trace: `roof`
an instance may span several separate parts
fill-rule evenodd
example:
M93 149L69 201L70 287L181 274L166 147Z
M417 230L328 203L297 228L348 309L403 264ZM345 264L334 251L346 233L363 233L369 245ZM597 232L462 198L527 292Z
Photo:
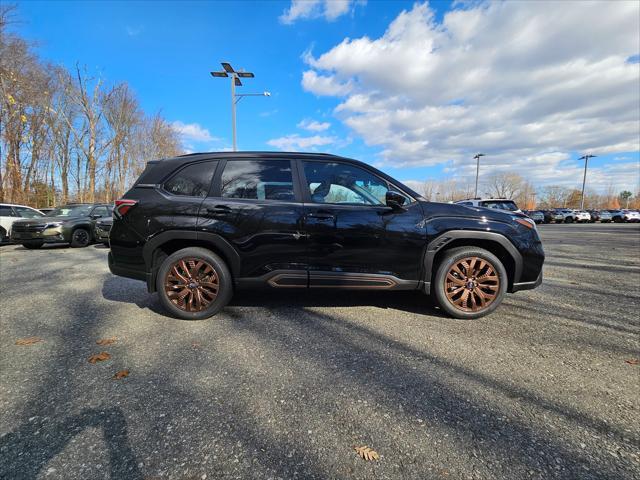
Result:
M219 157L230 158L244 158L248 157L275 158L292 158L311 157L320 159L325 158L328 160L335 159L340 159L345 158L336 155L324 153L310 152L291 152L269 151L235 151L233 152L226 151L222 152L201 152L181 155L174 158L196 159L200 157L205 158L215 158Z

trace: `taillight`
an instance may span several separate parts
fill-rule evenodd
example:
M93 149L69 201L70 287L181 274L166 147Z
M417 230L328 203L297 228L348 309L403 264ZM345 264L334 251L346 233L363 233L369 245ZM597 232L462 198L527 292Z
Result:
M119 200L116 200L115 203L114 213L117 217L122 218L129 210L135 206L139 202L136 200L123 199Z

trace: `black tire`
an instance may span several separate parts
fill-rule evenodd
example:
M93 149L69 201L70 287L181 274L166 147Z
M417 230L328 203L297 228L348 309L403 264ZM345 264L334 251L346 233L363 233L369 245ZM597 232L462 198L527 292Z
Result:
M44 243L43 241L34 241L30 242L24 242L22 245L27 249L38 249L42 247Z
M101 242L105 247L109 248L110 246L109 241L103 241Z
M0 227L0 244L2 243L9 242L10 239L9 238L4 228L2 227Z
M91 236L89 231L83 228L77 228L72 232L70 246L73 248L83 248L88 246L91 242Z
M620 217L614 217L613 220L614 223L622 223L623 221L624 220Z
M477 247L470 246L468 247L460 247L452 249L445 254L445 256L439 264L435 275L433 279L432 291L439 306L452 317L460 319L476 319L487 315L491 313L500 305L506 292L508 284L508 276L505 268L499 259L492 253L484 249ZM472 312L468 311L464 311L454 306L447 296L446 291L445 278L455 263L466 257L478 257L491 265L497 274L499 281L499 286L494 299L487 307L481 310Z
M573 223L574 221L573 217L568 217L565 219L565 223Z
M216 314L230 301L233 294L233 281L232 276L225 262L217 255L211 251L204 248L196 247L189 247L175 252L165 259L162 263L158 271L156 279L156 289L159 295L163 307L175 317L186 320L200 320L208 318ZM198 311L187 311L172 302L165 289L165 279L175 263L182 259L193 259L202 260L210 265L217 275L218 285L217 295L206 308Z

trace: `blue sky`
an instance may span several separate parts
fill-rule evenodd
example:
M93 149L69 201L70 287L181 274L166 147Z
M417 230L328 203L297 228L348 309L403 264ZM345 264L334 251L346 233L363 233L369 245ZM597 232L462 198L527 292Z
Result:
M623 89L626 97L603 103L629 102L630 115L605 117L606 106L596 108L586 97L565 106L566 110L541 111L537 120L532 106L558 102L549 97L528 98L529 92L514 93L512 99L525 99L528 106L517 115L528 118L515 128L511 119L500 120L502 94L478 96L479 84L464 85L468 75L447 63L473 33L472 46L493 43L493 50L500 47L500 32L469 31L468 25L501 19L519 32L531 25L518 25L518 12L495 11L497 7L453 4L447 1L424 4L407 1L342 1L344 8L333 17L323 0L298 17L286 19L287 10L301 6L285 2L40 2L19 2L19 33L35 43L42 58L73 68L77 61L111 82L127 81L136 92L146 112L159 111L185 133L184 144L190 150L219 150L231 147L229 84L227 79L213 79L208 73L225 61L254 72L257 78L246 80L242 93L271 91L271 97L244 98L238 107L238 143L241 150L291 148L324 151L362 159L400 179L417 181L450 177L466 180L475 150L487 152L486 171L517 170L540 185L558 183L572 186L579 183L579 146L599 156L593 160L595 189L614 182L616 187L638 188L638 139L631 134L633 123L640 130L635 93L638 41L634 25L616 25L617 17L610 20L611 30L629 28L636 52L621 39L602 51L596 46L566 52L565 59L550 58L534 44L521 47L533 56L526 66L508 68L520 68L523 81L532 77L531 65L558 66L558 71L577 59L600 62L622 55L627 83L603 84L598 93ZM560 113L577 112L559 123L569 131L578 128L570 138L555 138ZM474 117L478 124L464 126L467 138L456 144L455 117L461 124ZM494 64L475 66L480 71L496 71L498 81L507 75L498 71L506 62L496 60ZM546 142L540 142L525 133L539 127ZM402 58L402 53L426 41L418 54ZM461 85L447 97L433 94L450 89L446 82ZM384 51L398 50L386 69ZM489 118L487 111L497 112L490 126L478 121ZM612 124L618 127L600 135L603 124ZM367 107L351 107L352 103L365 98ZM467 16L461 21L455 21L454 9ZM454 124L452 129L441 131L443 123ZM412 71L404 79L403 65ZM579 125L592 125L591 130L583 131ZM600 16L608 16L604 3ZM594 35L612 36L605 30ZM514 33L501 32L511 40ZM589 140L573 141L579 135ZM308 71L309 82L301 80Z

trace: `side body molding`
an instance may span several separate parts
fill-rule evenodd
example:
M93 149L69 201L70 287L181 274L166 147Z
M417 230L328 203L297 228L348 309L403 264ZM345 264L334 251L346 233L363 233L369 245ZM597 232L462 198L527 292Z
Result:
M436 254L452 241L458 239L466 239L483 240L495 242L501 245L508 253L513 258L515 267L514 276L511 283L515 284L520 281L523 261L522 256L512 243L502 234L491 232L467 230L451 230L440 234L429 242L425 255L424 265L425 269L425 289L429 291L433 265Z

